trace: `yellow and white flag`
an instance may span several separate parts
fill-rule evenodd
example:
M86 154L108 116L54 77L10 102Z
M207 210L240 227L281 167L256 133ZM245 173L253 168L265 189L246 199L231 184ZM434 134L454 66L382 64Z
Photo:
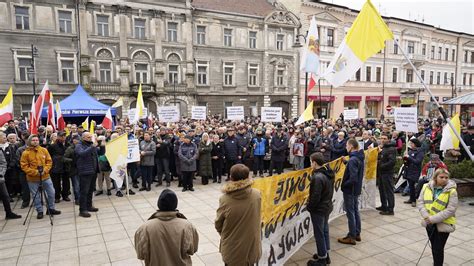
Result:
M84 130L84 131L88 131L89 129L89 117L87 117L85 121L81 124Z
M299 118L295 124L296 126L310 120L314 119L313 112L313 102L312 100Z
M386 40L393 39L393 34L382 19L380 15L372 4L370 0L367 0L362 9L349 30L345 38L336 51L335 55L324 74L324 78L331 83L334 87L338 87L342 85L353 76L356 71L360 69L364 62L369 58L384 48Z
M143 115L144 101L143 102L142 90L142 86L140 82L136 103L135 117L134 118L131 122L133 124L139 123L138 122Z
M111 178L114 179L118 188L121 188L126 177L127 165L128 142L127 133L120 136L110 141L106 145L106 151L105 155L112 169L110 175Z
M118 107L123 106L123 98L121 95L120 98L110 107L114 107L114 108Z
M89 132L92 134L96 133L95 132L95 130L96 122L93 120L91 120Z
M446 124L443 128L442 134L442 138L440 144L440 150L442 151L446 151L452 149L458 149L460 141L454 133L449 124ZM451 122L458 133L459 135L460 133L460 127L461 129L459 116L458 112L453 118L452 116Z
M318 71L320 63L319 56L320 58L320 45L316 20L314 15L311 20L310 25L307 36L306 42L302 52L302 56L300 68L301 71L306 72L314 73L319 75Z
M10 87L8 92L0 105L0 126L2 126L9 121L13 119L13 94L12 87Z

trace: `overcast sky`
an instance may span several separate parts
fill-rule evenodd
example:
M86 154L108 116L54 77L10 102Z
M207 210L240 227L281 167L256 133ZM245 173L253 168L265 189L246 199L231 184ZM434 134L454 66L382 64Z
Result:
M474 34L474 0L447 0L443 1L415 0L372 0L372 2L382 15L418 21L421 22L424 17L424 23L450 30ZM324 0L321 2L325 2L350 7L348 8L359 10L361 9L366 0Z

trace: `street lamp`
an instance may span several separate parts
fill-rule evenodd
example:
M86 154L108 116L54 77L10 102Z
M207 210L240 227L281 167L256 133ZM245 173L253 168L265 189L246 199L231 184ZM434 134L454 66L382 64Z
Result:
M32 80L33 94L34 100L36 97L36 80L35 82L36 76L35 65L34 60L35 62L35 57L38 57L39 55L38 50L32 43L31 46L31 67L27 70L27 74Z
M295 42L292 47L298 49L304 46L299 42L299 37L305 38L304 39L306 44L306 39L307 33L306 35L300 34L298 34L294 37L296 38ZM304 105L306 110L307 105L307 101L308 95L307 96L308 90L308 72L305 72L305 94ZM298 85L298 90L299 92L300 74L300 70L298 69L298 82L297 87ZM299 50L298 51L298 62L302 59L300 59L301 56ZM299 68L300 63L299 65L298 63L298 68Z

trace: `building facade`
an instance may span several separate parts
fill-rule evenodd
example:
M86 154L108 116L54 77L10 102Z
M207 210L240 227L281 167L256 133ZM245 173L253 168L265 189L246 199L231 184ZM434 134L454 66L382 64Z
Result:
M438 112L428 93L424 90L420 80L414 72L408 62L402 54L401 49L405 51L426 83L440 102L472 91L474 74L474 35L442 29L423 23L390 17L382 17L392 31L399 45L392 41L387 41L385 49L367 60L363 66L351 79L339 88L333 88L325 81L321 79L321 99L317 86L309 94L310 100L315 100L315 114L319 113L320 105L324 116L337 117L346 109L359 109L359 117L369 117L392 116L387 110L387 106L395 107L403 105L418 105L419 116L437 116ZM308 31L311 16L316 17L320 39L320 68L323 74L342 40L358 14L358 10L354 10L341 6L313 1L305 0L297 4L291 0L280 0L284 4L300 18L302 24L301 33ZM305 82L301 78L300 83L300 98L304 100ZM304 108L303 103L300 107L300 113Z

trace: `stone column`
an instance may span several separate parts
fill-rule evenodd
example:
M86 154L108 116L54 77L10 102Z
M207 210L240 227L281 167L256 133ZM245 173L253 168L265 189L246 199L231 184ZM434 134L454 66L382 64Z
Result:
M120 64L119 68L120 84L121 91L126 92L130 92L130 85L129 76L130 72L128 58L127 40L127 36L131 29L127 28L127 20L128 18L125 13L128 8L121 6L118 7L119 27L119 52Z

